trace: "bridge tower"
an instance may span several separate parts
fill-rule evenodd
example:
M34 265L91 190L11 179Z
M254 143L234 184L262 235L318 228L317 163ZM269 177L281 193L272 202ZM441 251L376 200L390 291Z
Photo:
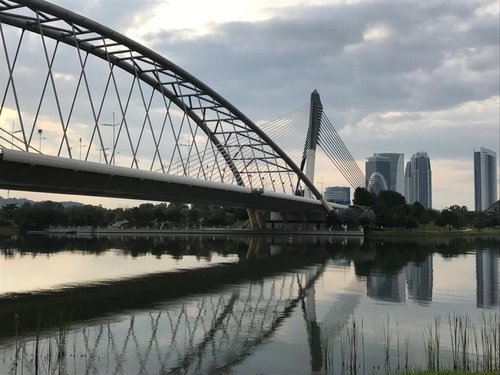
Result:
M321 120L323 112L323 108L318 91L314 90L311 95L309 126L305 145L303 159L301 165L301 169L303 170L305 161L305 175L310 181L314 182L315 162L316 149L320 128ZM304 193L304 197L315 198L313 193L307 186Z

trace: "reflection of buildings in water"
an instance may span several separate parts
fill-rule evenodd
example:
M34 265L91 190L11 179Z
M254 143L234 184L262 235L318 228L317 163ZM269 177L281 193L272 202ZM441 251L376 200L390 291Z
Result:
M406 298L405 280L406 282L404 267L403 269L394 274L380 273L370 273L367 278L367 293L369 297L379 300L394 302L405 302Z
M485 250L476 250L476 284L477 288L476 292L477 302L477 307L482 308L490 308L498 305L499 301L499 272L498 268L499 256L497 252Z
M433 278L433 257L431 253L422 263L409 262L406 267L406 278L409 298L416 300L419 304L428 305L432 300Z

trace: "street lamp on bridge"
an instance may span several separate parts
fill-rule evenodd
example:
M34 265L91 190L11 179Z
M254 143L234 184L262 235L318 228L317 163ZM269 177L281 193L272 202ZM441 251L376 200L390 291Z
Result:
M79 160L81 160L82 156L82 147L87 147L86 145L82 145L82 141L83 141L81 137L79 139Z
M42 138L43 131L42 129L38 129L39 139L39 152L42 153L42 139L47 139L44 137Z
M14 139L14 134L22 132L22 130L21 129L14 131L15 125L15 120L13 120L12 123L11 141L11 149L13 149Z
M113 112L112 115L112 123L105 123L101 124L101 126L112 127L113 131L113 139L112 150L112 154L111 156L113 165L115 165L115 127L119 125L121 123L115 123L115 112Z
M109 148L100 148L98 149L99 151L99 163L101 163L102 159L102 155L104 152L105 154L108 149L109 151Z

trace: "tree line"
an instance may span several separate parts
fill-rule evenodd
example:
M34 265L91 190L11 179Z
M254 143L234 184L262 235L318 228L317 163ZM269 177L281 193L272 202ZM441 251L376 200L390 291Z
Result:
M425 225L432 223L441 228L454 229L458 230L468 227L473 227L480 230L487 227L500 226L500 213L496 211L469 211L466 206L453 205L440 211L432 209L427 209L420 203L407 204L405 198L399 192L388 190L381 191L378 195L370 192L364 188L357 188L354 193L353 205L349 210L342 212L334 212L329 215L328 222L330 226L347 225L351 227L362 226L366 229L373 228L383 229L390 228L413 229L421 225L425 231Z
M176 203L144 204L131 208L107 209L101 206L85 205L77 205L66 207L61 203L50 201L25 203L21 205L9 204L0 209L0 225L16 225L22 230L40 230L53 226L89 226L94 227L118 224L125 227L154 227L159 228L228 226L237 223L242 227L249 220L246 209L231 208L209 205ZM482 228L500 226L500 213L496 211L469 211L467 207L454 205L443 210L426 209L419 203L407 204L404 197L395 191L382 191L377 195L364 188L357 188L354 193L353 205L348 210L331 212L327 219L327 226L338 228L345 225L355 228L362 226L367 230L374 228L380 229L389 228L414 229L421 225L425 231L425 226L432 223L442 228L461 230L466 227Z
M89 226L94 227L118 224L125 227L143 227L147 226L161 228L167 228L175 226L193 227L206 226L224 226L246 221L248 217L245 209L227 208L211 205L189 205L182 203L163 203L155 205L147 203L131 208L125 208L107 209L101 206L85 205L77 205L66 207L60 203L51 201L27 203L20 206L13 204L5 205L0 211L0 225L17 225L22 231L29 230L41 230L53 226Z

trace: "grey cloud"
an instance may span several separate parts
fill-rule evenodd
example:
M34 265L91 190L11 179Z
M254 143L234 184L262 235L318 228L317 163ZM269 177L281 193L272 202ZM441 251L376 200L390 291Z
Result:
M87 17L106 26L119 31L123 31L134 24L135 18L151 9L155 2L154 0L91 0L87 1L75 0L61 0L56 2L58 5Z
M325 98L332 101L332 111L339 113L340 127L347 121L356 121L372 111L409 110L422 110L453 106L467 100L480 100L499 93L494 83L499 71L489 59L498 49L498 24L490 17L484 16L479 19L474 13L478 3L437 1L433 2L380 1L350 5L335 5L311 7L296 7L279 11L276 17L260 22L241 22L216 25L212 33L194 38L181 38L173 32L152 35L151 39L157 41L153 47L212 86L256 120L271 118L305 102L310 91L317 87ZM371 43L362 41L364 32L377 25L385 25L391 32L387 40ZM463 58L466 68L481 73L474 77L466 71L451 71L446 65L455 58ZM465 53L472 48L476 49L474 54Z

